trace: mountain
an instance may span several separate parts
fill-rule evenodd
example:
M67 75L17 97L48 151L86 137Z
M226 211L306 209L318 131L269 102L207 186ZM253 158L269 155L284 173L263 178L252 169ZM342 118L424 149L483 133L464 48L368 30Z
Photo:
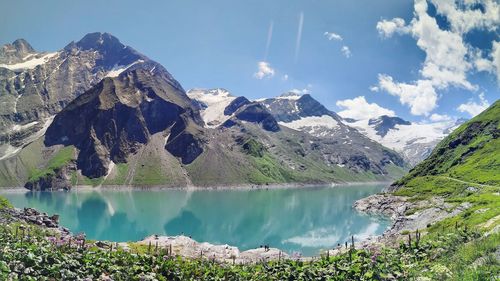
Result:
M153 69L159 65L133 49L120 43L118 39L107 33L90 33L77 42L72 42L61 50L49 53L36 51L24 39L19 39L10 44L4 45L0 50L0 159L5 159L15 154L25 145L40 137L51 123L53 117L72 100L99 82L105 77L117 76L121 71L131 67L136 67L141 64L143 68Z
M194 89L187 93L199 106L204 122L215 129L219 126L228 127L238 124L242 126L245 122L256 122L262 125L265 130L272 131L282 131L283 135L294 131L298 131L314 137L316 140L315 149L321 152L322 162L328 166L336 166L342 168L346 168L360 172L371 171L381 175L393 173L390 167L398 167L404 169L405 163L398 154L365 137L354 129L342 123L341 118L333 112L328 110L309 95L298 95L294 93L287 93L276 98L263 99L251 101L243 97L237 97L223 89L212 89L208 90Z
M165 71L137 68L126 69L116 77L107 77L71 102L57 115L43 136L26 146L16 155L0 162L0 184L4 186L22 184L33 190L67 189L77 185L194 186L216 186L246 184L305 183L319 183L394 179L402 173L401 160L395 153L386 152L378 162L370 162L371 156L354 150L339 150L335 141L318 138L305 133L280 126L274 117L261 103L235 98L222 110L229 116L216 128L207 127L201 116L208 116L198 109L203 102L191 100L181 87Z
M281 105L270 109L268 102L251 101L244 97L237 97L222 89L205 90L196 89L186 92L165 68L129 47L123 45L114 37L106 33L93 33L55 53L37 53L23 40L9 47L17 52L16 56L3 57L0 80L13 85L0 95L6 101L13 96L20 101L14 106L3 108L3 143L7 150L0 159L0 186L23 186L33 190L68 189L76 185L193 186L215 186L249 184L305 183L330 183L335 182L391 180L399 177L405 170L405 163L398 154L370 140L342 123L340 118L310 97L282 97L283 101L294 98L303 112L288 112L290 108L285 103L281 114L275 114ZM345 132L332 138L294 129L283 125L283 120L296 120L322 111L340 124L331 131Z
M438 144L427 159L423 161L415 167L404 177L395 183L394 187L401 187L413 181L427 177L440 177L449 178L466 183L469 182L483 185L500 186L500 100L497 101L482 113L460 126Z
M410 165L414 166L429 156L429 155L438 142L448 135L452 131L465 121L464 119L452 120L448 120L431 123L412 123L397 117L393 117L384 115L376 118L362 120L344 119L347 124L356 128L360 132L371 139L376 141L389 148L393 149L401 154Z

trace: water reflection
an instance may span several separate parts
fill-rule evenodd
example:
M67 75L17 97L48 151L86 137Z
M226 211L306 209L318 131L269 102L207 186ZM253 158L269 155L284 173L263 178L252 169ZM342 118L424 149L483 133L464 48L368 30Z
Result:
M75 232L85 232L90 239L103 239L117 241L139 240L150 234L189 235L199 241L235 245L243 249L253 248L265 244L291 251L300 251L307 255L315 254L321 249L330 248L349 239L351 234L360 239L383 232L387 225L387 221L358 214L351 207L353 202L358 199L380 191L382 186L366 186L331 187L303 189L196 191L169 190L161 191L109 191L101 190L46 193L3 193L17 207L30 206L50 213L58 213L62 224Z

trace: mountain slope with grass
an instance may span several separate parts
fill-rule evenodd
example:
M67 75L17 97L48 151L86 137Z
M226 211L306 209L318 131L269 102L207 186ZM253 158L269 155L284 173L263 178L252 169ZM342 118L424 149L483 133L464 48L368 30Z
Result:
M500 101L496 101L493 105L455 130L438 144L429 157L415 167L405 176L388 188L386 193L374 195L358 200L353 206L359 211L371 214L380 214L391 217L394 223L377 241L386 244L410 243L424 234L425 239L433 240L449 232L478 233L471 242L458 242L450 251L449 261L441 261L434 266L440 266L446 274L438 280L497 280L500 270L499 254L500 250L499 234L500 227ZM488 276L478 277L485 272L478 268L487 263L492 273ZM491 243L486 247L479 247L483 244ZM433 269L428 267L427 272Z
M492 106L474 118L464 124L451 133L451 134L438 144L429 157L413 169L404 177L394 184L397 186L402 186L406 185L415 178L428 176L455 179L466 183L469 182L484 185L500 186L500 101L496 101Z
M458 215L450 216L437 224L446 225L460 224L475 228L479 228L485 231L498 231L500 223L500 118L500 100L496 102L483 112L458 128L442 141L437 146L428 158L414 168L405 176L393 184L389 189L396 195L408 197L414 201L431 202L433 198L441 198L452 208L461 205L463 210Z

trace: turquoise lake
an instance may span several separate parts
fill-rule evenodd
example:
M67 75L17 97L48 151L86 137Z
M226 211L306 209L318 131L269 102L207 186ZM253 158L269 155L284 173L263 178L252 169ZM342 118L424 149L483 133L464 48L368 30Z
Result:
M164 190L152 191L130 190L123 191L99 189L95 190L74 190L70 192L2 192L17 208L32 207L49 214L60 214L60 223L74 233L85 232L88 239L118 241L130 241L141 240L150 234L169 235L187 235L198 241L238 246L242 251L265 244L282 249L290 253L299 252L307 256L318 254L321 249L331 248L350 239L352 234L357 240L382 233L389 225L389 221L379 217L372 217L358 213L351 206L356 200L381 191L384 185L352 185L329 187L263 189L253 190Z

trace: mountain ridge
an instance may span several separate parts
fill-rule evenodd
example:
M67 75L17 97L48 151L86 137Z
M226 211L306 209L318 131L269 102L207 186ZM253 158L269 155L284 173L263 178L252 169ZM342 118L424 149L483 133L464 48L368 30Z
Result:
M47 87L52 91L43 105L27 104L34 110L40 110L37 118L26 116L13 123L13 114L2 115L7 126L24 126L25 122L44 123L43 130L29 131L17 135L14 143L11 131L3 142L17 149L6 158L0 159L0 186L24 185L31 190L69 189L73 186L87 185L182 186L197 186L298 183L302 184L356 181L373 181L395 179L405 171L405 163L398 154L368 139L342 123L341 118L308 95L285 94L278 99L285 104L292 100L299 104L289 103L281 116L271 111L265 103L234 96L222 88L210 90L195 89L185 92L183 88L164 67L122 43L118 39L107 33L91 33L77 42L71 42L62 50L33 68L15 70L4 68L7 74L28 75L35 73L57 73L63 77L55 84L34 84L35 89ZM315 115L324 113L338 121L343 130L350 133L342 138L327 138L285 126L281 120L301 119L300 114ZM51 97L60 97L58 105L48 110L45 105L51 103ZM285 112L296 107L304 113ZM68 63L73 66L62 71L61 67ZM20 99L26 95L38 96L35 92L30 94L22 93ZM351 140L349 136L356 136L363 141ZM78 80L78 75L83 76L84 80Z

